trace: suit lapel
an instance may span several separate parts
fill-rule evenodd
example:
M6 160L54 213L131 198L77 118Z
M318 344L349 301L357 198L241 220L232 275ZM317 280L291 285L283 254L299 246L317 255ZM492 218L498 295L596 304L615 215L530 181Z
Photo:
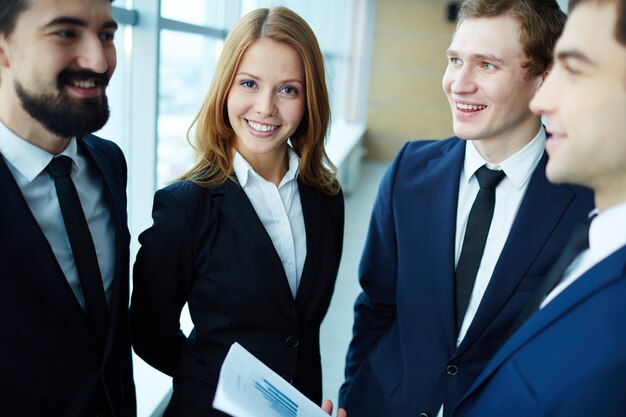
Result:
M120 205L118 194L120 192L125 192L125 190L115 192L115 185L112 177L113 167L108 159L97 150L92 141L90 136L88 136L78 141L78 145L82 147L94 163L103 181L103 186L104 196L109 208L115 227L115 273L112 284L111 293L111 297L109 301L109 317L107 339L105 346L105 353L109 352L115 339L110 335L115 335L117 331L117 324L120 320L119 315L120 309L118 308L121 295L127 293L119 287L127 285L126 276L122 262L124 258L123 253L127 245L123 240L122 235L127 226L122 220L127 217L120 212Z
M480 306L466 336L461 344L457 353L461 353L479 337L497 315L527 272L575 196L573 192L567 188L550 184L545 176L545 168L547 161L547 156L544 151L543 157L533 173L527 190L521 204L504 247L501 253Z
M0 230L6 242L7 259L12 259L13 263L12 269L30 283L43 299L73 328L87 340L95 346L93 337L89 328L86 318L61 269L48 242L40 228L11 173L0 154L0 193L3 197L0 206Z
M300 282L296 296L297 305L301 308L307 305L306 301L313 292L318 275L320 265L321 253L321 245L323 244L325 231L322 222L323 207L319 194L310 186L298 182L299 193L300 197L305 225L307 253Z
M425 199L427 210L428 241L433 252L424 256L416 257L417 262L428 262L427 273L433 279L441 280L435 287L437 291L437 304L441 306L443 325L448 336L450 347L456 346L454 282L455 237L459 184L465 153L465 142L455 141L448 144L442 151L442 156L429 161L426 182L427 195Z
M280 281L278 284L283 292L293 301L293 297L280 258L277 253L270 237L254 209L243 189L237 184L229 180L220 187L224 190L225 196L224 201L220 209L222 214L231 226L239 235L246 245L254 254L269 276L275 277L279 277Z
M581 276L541 310L529 318L511 337L496 354L466 394L461 402L469 397L483 385L498 368L521 348L553 323L565 315L579 304L614 282L625 278L626 260L626 246L624 246Z

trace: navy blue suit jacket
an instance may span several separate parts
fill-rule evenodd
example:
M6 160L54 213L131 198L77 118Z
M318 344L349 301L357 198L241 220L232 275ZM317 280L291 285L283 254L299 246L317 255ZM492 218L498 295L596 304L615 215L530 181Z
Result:
M4 160L0 154L0 263L0 331L2 335L0 346L0 415L16 417L48 416L82 417L95 414L93 397L104 391L110 414L117 417L136 416L135 390L133 382L128 317L129 279L129 234L127 226L126 201L126 164L121 150L114 143L92 136L79 140L79 147L84 150L103 178L104 193L115 227L115 274L112 286L108 335L104 349L96 343L84 313L69 285L56 259L48 242L31 212Z
M524 417L528 416L545 417L597 416L608 417L622 417L626 415L626 332L623 327L626 322L626 247L622 247L583 275L526 322L503 346L476 381L453 413L454 417L489 416Z
M320 403L322 394L319 337L320 324L328 308L336 279L343 243L344 204L342 194L330 196L302 182L298 184L305 226L307 253L296 298L292 295L281 261L268 234L243 189L232 180L215 187L202 187L189 181L175 183L155 193L153 213L154 224L138 237L141 245L134 268L131 320L133 345L137 354L152 366L173 377L173 395L165 415L186 417L224 415L211 408L220 369L229 348L236 341L315 402ZM186 302L195 327L187 338L180 329L179 317Z
M455 312L455 235L459 181L464 162L465 142L457 138L442 141L418 141L409 143L402 148L382 181L373 212L359 273L362 292L356 301L353 337L346 359L346 381L340 391L340 403L351 417L393 415L436 415L442 405L447 416L500 346L512 323L528 297L558 256L576 222L585 217L593 207L591 191L577 187L551 185L544 174L547 158L544 154L531 179L478 311L461 344L456 347Z

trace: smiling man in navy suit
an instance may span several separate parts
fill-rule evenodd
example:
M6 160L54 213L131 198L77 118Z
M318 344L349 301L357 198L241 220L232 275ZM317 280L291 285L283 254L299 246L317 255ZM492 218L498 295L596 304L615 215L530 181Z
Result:
M0 334L0 416L124 417L136 415L128 323L128 300L129 236L126 211L126 165L121 150L114 143L89 135L106 124L109 114L105 89L117 63L113 40L117 25L113 18L110 0L3 0L0 4L0 196Z
M548 275L556 278L552 290L548 287L545 299L538 298L537 311L518 329L495 356L454 412L454 417L487 416L508 416L565 417L580 416L623 417L626 413L626 280L626 0L583 0L572 2L573 9L563 34L556 46L554 68L531 103L532 110L548 118L547 129L553 134L546 144L548 154L547 177L552 182L584 185L594 190L597 212L586 235L588 247L561 268L556 268Z
M392 415L409 416L448 416L509 334L512 325L529 296L552 265L571 234L574 224L586 217L593 205L591 191L580 187L551 185L544 176L547 157L543 149L547 137L539 116L529 111L528 104L548 73L553 46L561 32L566 17L554 0L467 0L460 9L460 19L447 54L448 64L442 86L450 103L456 137L441 141L417 141L406 144L396 157L380 186L358 275L363 291L356 300L354 331L346 362L346 381L340 393L340 403L351 417Z

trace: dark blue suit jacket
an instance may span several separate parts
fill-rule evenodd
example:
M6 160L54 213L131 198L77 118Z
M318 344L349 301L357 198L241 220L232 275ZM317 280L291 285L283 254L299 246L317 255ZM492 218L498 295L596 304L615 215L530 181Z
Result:
M84 150L102 176L106 199L115 227L116 261L110 310L108 336L104 350L98 344L88 325L86 317L71 289L56 259L48 242L32 214L4 160L0 154L0 266L0 330L2 337L0 344L0 415L16 417L49 416L82 417L95 414L93 398L103 390L112 416L136 416L135 392L133 381L128 316L129 282L128 278L130 237L127 226L126 201L126 164L121 150L114 143L92 136L79 140L79 147Z
M482 373L454 412L453 416L562 417L585 416L622 417L626 415L626 288L626 247L622 247L582 276L531 318L507 341Z
M500 346L510 326L532 291L558 256L576 222L587 216L593 205L591 191L577 187L551 185L544 174L547 158L545 154L534 172L479 309L462 343L456 348L455 311L455 230L459 181L465 154L465 142L457 138L441 141L418 141L409 143L402 148L382 181L373 213L359 272L362 291L356 302L354 332L346 360L346 380L340 392L340 405L345 406L350 417L393 415L436 415L442 403L447 416Z
M224 415L211 408L220 369L229 348L235 340L315 402L320 403L322 394L319 337L320 324L328 308L333 291L342 250L344 214L343 195L329 196L302 182L298 184L305 226L307 254L296 298L292 295L281 261L268 234L243 189L232 180L215 187L202 187L189 181L175 183L155 193L153 213L154 224L138 237L141 245L134 268L131 322L133 343L136 353L152 366L173 377L173 395L165 415L186 417ZM186 302L195 327L188 338L180 331L179 317Z

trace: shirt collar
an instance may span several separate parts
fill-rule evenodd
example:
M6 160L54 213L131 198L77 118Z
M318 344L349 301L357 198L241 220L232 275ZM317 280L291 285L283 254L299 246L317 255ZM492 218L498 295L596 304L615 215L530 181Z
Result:
M258 179L263 179L260 176L243 156L239 152L235 151L233 162L233 169L238 181L243 189L245 187L250 179L250 175ZM287 146L288 159L288 170L279 184L278 188L290 181L296 179L299 172L299 165L300 159L294 150L289 146Z
M594 210L590 215L591 217L595 213L599 213L593 219L590 225L589 238L590 250L595 253L600 257L606 257L618 249L626 244L626 201L620 204L603 211Z
M498 164L492 164L487 162L482 156L476 148L474 141L467 141L465 153L464 170L465 180L469 182L471 178L480 167L484 165L491 169L499 170L503 170L507 177L515 187L519 190L528 182L534 170L542 157L545 146L546 138L546 133L542 124L539 131L532 141L517 152Z
M0 152L9 163L23 176L31 183L45 168L56 155L50 153L19 137L4 125L4 123L0 122ZM73 173L78 169L77 148L76 138L72 138L68 145L59 155L65 155L69 157L73 160Z

